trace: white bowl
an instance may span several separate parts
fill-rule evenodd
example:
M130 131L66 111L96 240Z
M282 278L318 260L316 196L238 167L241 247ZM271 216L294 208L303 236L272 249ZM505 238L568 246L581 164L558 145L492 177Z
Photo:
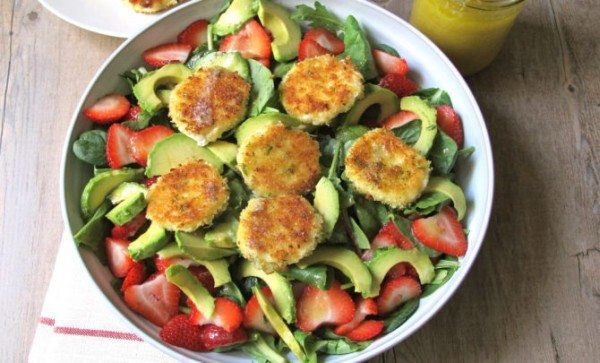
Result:
M391 348L405 339L417 330L440 309L458 288L475 260L483 241L491 212L494 182L492 152L484 120L472 93L456 69L436 46L406 22L389 12L364 0L332 0L323 2L334 12L341 17L353 14L376 42L388 44L397 49L411 67L413 76L422 87L441 87L451 95L454 106L463 119L466 146L474 146L476 151L468 160L461 163L458 169L458 182L464 188L469 207L465 223L469 230L467 254L461 260L461 266L449 281L434 293L421 301L419 308L404 324L393 332L378 339L364 351L351 354L327 357L326 362L352 362L366 360ZM91 167L76 159L71 151L71 146L80 133L91 128L92 124L82 116L81 110L95 101L98 97L116 90L126 91L126 84L118 75L125 71L142 65L140 54L147 48L173 40L186 25L199 18L209 18L216 14L223 0L205 0L187 4L173 10L161 19L121 45L99 70L84 93L73 117L63 152L61 195L63 215L69 233L74 234L83 224L79 207L80 193L92 173ZM110 284L112 277L107 268L101 264L91 252L79 248L81 259L94 284L99 288L108 303L136 334L165 353L181 361L201 360L207 362L247 362L249 358L242 353L196 353L164 344L158 337L158 328L130 310ZM301 3L312 5L313 0L278 0L290 8Z

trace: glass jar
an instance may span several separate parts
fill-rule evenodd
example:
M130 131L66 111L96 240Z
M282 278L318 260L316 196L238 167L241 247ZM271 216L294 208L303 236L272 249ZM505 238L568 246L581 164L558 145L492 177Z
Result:
M414 0L410 21L413 25L425 34L445 52L448 57L452 59L463 75L473 74L481 70L490 64L498 54L507 36L523 6L525 0Z

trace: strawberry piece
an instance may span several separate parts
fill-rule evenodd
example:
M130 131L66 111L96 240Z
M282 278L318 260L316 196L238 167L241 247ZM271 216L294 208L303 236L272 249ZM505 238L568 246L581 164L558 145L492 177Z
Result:
M323 28L314 28L307 31L299 46L298 57L300 61L304 59L326 54L330 54L337 55L341 53L345 50L345 46L342 40L341 40L334 34Z
M109 128L107 133L106 156L109 166L114 169L119 168L125 165L130 164L135 162L132 153L131 140L135 134L134 131L121 124L112 124Z
M222 328L212 324L211 324L200 327L201 332L200 341L203 343L207 350L212 350L219 347L223 347L244 342L248 339L246 332L242 329L238 329L232 332L229 332Z
M176 286L168 282L163 273L156 273L147 279L144 283L128 287L124 292L124 301L132 310L140 314L156 325L161 326L165 325L171 318L178 314L179 310L179 300L181 292Z
M146 268L145 264L141 261L137 261L129 270L126 275L122 283L121 288L122 293L129 287L135 285L141 284L145 280L146 276Z
M158 177L156 176L154 177L146 178L143 182L144 185L149 188L150 187L155 184L158 180Z
M385 239L391 238L396 246L400 247L402 249L408 250L414 247L412 243L398 228L394 222L390 221L385 224L374 238L373 245L378 249L378 237Z
M384 76L380 79L379 86L386 88L390 90L395 93L399 98L403 97L408 96L416 92L418 89L417 85L410 79L405 75L400 74L396 73L389 73Z
M83 110L83 113L87 118L96 123L103 124L110 124L120 119L126 115L130 108L130 103L128 99L121 94L113 93L114 94L109 94L99 99L91 106Z
M378 312L377 304L373 298L368 298L366 299L361 297L358 301L356 311L353 319L349 322L345 324L339 326L334 330L335 334L340 335L344 335L350 332L356 328L368 315L376 315Z
M359 326L350 332L345 335L348 339L355 341L363 341L370 340L381 334L384 328L384 322L379 320L366 320L361 322Z
M435 250L441 252L454 256L464 256L467 250L467 240L461 225L456 216L456 214L451 207L446 206L441 209L439 213L430 217L417 219L412 222L412 232L417 239L426 246Z
M395 265L390 269L386 275L386 279L393 279L404 276L410 276L418 279L419 277L415 269L410 263L406 262L402 262Z
M185 267L188 267L194 262L188 259L174 257L172 258L167 258L163 259L158 256L156 256L154 260L155 265L157 270L160 272L164 272L169 266L173 264L177 264L181 265Z
M192 23L181 32L177 37L178 43L187 44L191 46L193 50L194 49L208 41L207 40L207 32L208 20L201 19Z
M188 316L184 314L179 314L170 319L161 329L159 335L162 340L167 343L173 345L195 351L206 351L207 349L202 340L202 329L191 322Z
M138 118L141 111L141 107L137 105L133 106L131 106L128 111L124 118L124 121L136 121Z
M297 304L297 327L306 332L313 331L323 324L327 324L338 325L350 322L354 318L356 307L350 295L346 291L341 289L339 282L334 281L328 290L321 290L313 285L308 285L304 290Z
M298 60L302 61L305 59L327 54L331 54L328 50L320 45L315 41L311 39L304 39L299 43L298 56Z
M159 125L154 126L142 130L134 134L131 142L132 144L132 154L137 163L143 166L146 166L148 154L157 142L173 134L173 130L165 126Z
M412 121L418 119L418 116L414 113L410 111L401 111L397 113L390 116L383 121L382 127L390 130L398 128Z
M191 266L187 269L193 274L194 274L201 284L212 294L216 293L215 283L212 275L205 266Z
M190 318L195 324L200 325L214 324L222 328L229 333L233 332L239 328L243 320L243 313L240 307L234 301L221 297L217 297L215 300L215 309L211 317L204 317L200 311L193 307L190 316Z
M405 75L409 72L409 68L405 59L398 57L377 49L374 49L372 52L373 57L380 75L382 76L394 73L401 75Z
M464 138L464 132L462 122L459 116L456 112L451 106L447 105L441 105L437 107L437 116L436 121L441 130L454 140L457 144L459 148L463 148Z
M258 330L264 332L271 334L277 334L273 328L266 318L261 308L255 295L253 295L249 300L244 309L244 317L243 324L245 328ZM262 291L272 305L274 301L273 295L271 291L268 287L263 287Z
M388 280L383 284L379 295L376 300L379 314L386 314L394 310L407 301L413 298L420 296L422 291L420 283L414 277L402 276L397 278Z
M105 239L105 249L108 262L109 268L115 277L125 277L129 270L134 266L134 262L129 255L128 248L130 242L125 239L118 239L109 237Z
M161 67L167 64L174 63L182 63L186 61L192 50L192 46L188 44L174 43L167 43L146 50L142 53L142 57L147 64L154 67Z
M243 57L247 59L264 60L269 60L271 56L271 40L266 30L255 20L251 20L245 24L243 28L238 33L227 36L220 42L219 50L223 52L240 52Z
M121 226L116 225L112 228L111 235L114 238L126 239L134 236L146 222L147 220L144 213L140 213L140 214L132 219L132 220Z

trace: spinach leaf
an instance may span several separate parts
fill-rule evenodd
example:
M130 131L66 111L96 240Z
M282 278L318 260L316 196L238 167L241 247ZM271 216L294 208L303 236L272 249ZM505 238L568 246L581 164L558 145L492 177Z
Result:
M199 59L203 58L206 55L213 52L213 50L209 49L209 45L208 42L206 42L196 48L191 54L191 55L186 63L186 66L191 69L195 69L195 66Z
M322 339L311 333L308 333L298 330L294 332L294 336L301 346L307 355L307 361L311 363L317 363L317 352L321 352L325 354L332 354L334 355L347 354L365 349L369 345L371 344L371 341L359 342L354 342L342 337L335 339Z
M355 199L354 209L359 223L365 233L369 239L372 239L377 233L381 227L378 216L378 210L377 212L376 202L371 201L361 196L357 195Z
M90 219L73 237L76 244L81 247L82 246L88 248L95 253L98 258L102 263L106 263L106 256L104 246L104 241L110 232L111 228L111 224L104 216L112 207L111 203L107 200L105 200Z
M252 59L248 59L252 81L252 97L253 99L250 108L249 116L255 116L261 113L270 99L274 94L275 87L274 85L273 76L270 70L264 66L259 62Z
M246 305L246 301L241 291L235 283L231 281L222 286L219 291L219 296L227 297L233 301L237 302L242 307Z
M420 135L421 131L421 124L422 124L421 120L414 120L398 128L393 129L392 131L396 136L400 138L405 142L410 145L414 145L417 141Z
M421 197L415 204L410 207L403 210L404 214L412 214L427 215L432 213L437 210L450 199L446 194L441 193L437 192L434 192Z
M378 76L378 74L372 54L371 47L365 33L355 18L349 15L344 23L344 39L345 51L341 56L350 58L357 68L362 74L366 80L372 79Z
M442 131L439 129L434 141L433 145L427 157L431 160L434 174L443 175L449 174L456 162L458 147L455 141Z
M414 94L428 102L430 106L435 107L442 105L448 105L452 106L451 98L447 92L441 89L437 88L430 88L421 90Z
M312 29L318 27L325 28L335 34L343 28L343 23L321 3L317 1L314 8L306 5L298 5L291 15L292 20L299 22L303 21L307 21Z
M283 78L287 73L296 63L295 60L294 62L282 63L277 63L273 69L273 75L278 78Z
M417 309L419 305L419 297L408 301L403 304L402 307L393 313L387 318L384 320L385 328L385 333L390 333L401 325L412 316Z
M336 137L340 142L345 143L349 141L354 141L363 135L370 130L368 127L361 125L346 125L348 126L343 126L336 130Z
M361 249L370 249L370 243L368 238L356 221L355 222L354 218L350 217L349 219L350 221L353 238L354 241L356 246Z
M82 133L73 145L73 152L77 158L85 162L96 166L105 165L106 163L106 139L107 135L105 131L101 130L92 130Z
M228 184L230 192L230 196L228 204L230 210L236 211L240 211L246 205L249 198L249 194L245 188L244 184L236 177L232 177L229 181Z
M302 269L296 266L290 267L284 274L287 278L293 280L297 280L305 283L314 285L323 290L327 288L330 282L328 278L327 267L320 265L316 265Z
M393 220L395 224L403 235L408 238L417 249L431 257L437 257L442 254L437 251L424 246L421 242L416 239L412 233L411 225L411 221L406 218L396 215Z
M393 48L385 44L377 44L375 47L375 49L377 49L387 53L394 56L399 57L401 57L400 56L396 49Z
M458 150L457 155L457 159L458 157L463 158L467 158L475 152L475 148L472 146L470 147L469 147Z
M146 68L144 67L138 67L140 68L135 68L128 71L120 75L123 78L127 81L131 88L143 78L148 72Z
M459 267L458 261L455 257L451 256L447 256L440 260L435 266L436 272L434 278L430 283L425 286L423 293L421 297L425 297L430 295L447 282L452 277L455 272Z
M151 119L152 119L153 115L142 109L141 109L137 116L137 120L131 120L123 122L122 123L123 125L136 131L138 131L148 127L149 124Z
M256 332L250 333L249 341L240 348L252 357L259 362L282 363L288 362L280 349L276 347L274 337L270 335Z

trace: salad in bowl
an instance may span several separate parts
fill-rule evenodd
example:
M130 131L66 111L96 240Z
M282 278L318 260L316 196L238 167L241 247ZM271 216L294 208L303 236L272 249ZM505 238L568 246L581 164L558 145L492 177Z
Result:
M122 85L85 106L81 114L94 126L76 135L68 147L94 174L84 184L79 200L83 224L72 236L79 247L93 252L112 274L112 287L129 310L154 326L162 343L194 352L241 352L259 361L284 362L293 357L300 361L316 361L320 355L340 355L362 351L379 339L398 330L419 308L421 300L432 295L462 269L461 258L472 251L464 221L468 211L467 198L455 175L475 150L464 146L466 133L449 93L437 87L421 88L410 63L391 46L371 40L355 16L340 17L319 2L288 8L270 0L232 0L213 17L179 25L171 42L156 44L137 53L145 65L121 70Z

